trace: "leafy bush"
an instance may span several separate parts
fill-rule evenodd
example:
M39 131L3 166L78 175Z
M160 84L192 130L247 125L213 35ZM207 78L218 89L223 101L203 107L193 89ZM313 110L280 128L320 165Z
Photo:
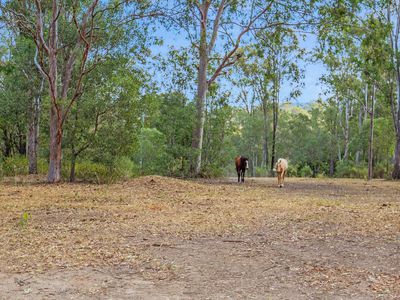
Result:
M173 176L179 176L181 177L188 176L190 168L190 164L188 160L183 157L172 159L168 167L169 173L168 175Z
M78 180L81 180L94 183L106 183L111 181L109 168L103 164L86 161L77 162L75 166L75 175ZM70 162L64 161L62 168L62 175L65 179L69 179L70 171L71 170L70 166Z
M298 171L298 166L296 165L290 165L289 163L287 171L287 175L291 177L295 177L299 176Z
M112 178L108 167L102 164L85 161L76 164L75 170L77 178L78 178L84 181L99 183L104 183L109 182Z
M385 178L389 179L391 178L391 174L393 170L393 164L389 164L389 166L388 166L384 163L380 163L375 166L374 165L373 173L373 177L376 178Z
M224 172L222 168L218 165L216 165L210 164L203 168L200 175L204 178L213 178L222 177Z
M267 173L267 169L264 167L256 167L256 177L266 177L268 172Z
M299 171L300 176L303 177L312 177L313 173L313 172L310 166L306 165L302 167Z
M47 174L48 172L48 163L46 159L38 159L37 164L37 168L38 174Z
M22 156L11 156L13 157L8 157L4 160L2 170L3 175L6 176L28 175L28 161L26 157Z
M366 179L368 176L368 168L364 165L355 165L352 163L345 161L347 162L342 162L338 163L336 169L336 177L353 178L357 178Z
M168 165L171 161L171 157L167 154L166 149L166 139L163 133L154 128L142 128L141 132L139 136L139 146L138 153L136 153L136 162L140 165L141 173L144 175L158 174L163 175L168 172Z
M121 179L125 180L131 178L137 174L138 174L137 168L132 160L127 157L118 157L114 162L112 169L112 176L114 180L118 180Z

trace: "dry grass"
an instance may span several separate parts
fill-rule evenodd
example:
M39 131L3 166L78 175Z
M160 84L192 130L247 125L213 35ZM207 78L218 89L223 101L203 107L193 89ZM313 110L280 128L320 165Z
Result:
M208 181L186 181L156 176L138 178L128 182L110 185L67 184L51 185L40 183L26 183L4 182L0 184L0 243L2 247L0 254L0 272L41 272L52 269L73 268L89 266L140 266L154 261L140 244L149 239L171 240L178 238L182 240L200 237L222 237L254 232L266 226L273 232L277 233L286 228L302 224L297 232L287 233L291 239L312 237L346 236L375 237L383 238L389 242L398 242L400 229L400 186L399 182L381 181L368 182L356 180L288 179L285 189L277 189L275 179L248 180L244 185L239 185L230 180ZM286 237L276 234L277 239Z

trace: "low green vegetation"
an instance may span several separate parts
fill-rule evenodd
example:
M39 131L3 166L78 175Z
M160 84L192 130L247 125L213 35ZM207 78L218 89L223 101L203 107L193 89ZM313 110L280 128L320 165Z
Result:
M240 154L249 158L248 177L274 176L274 165L280 156L289 160L288 177L400 178L400 86L398 42L399 36L394 34L400 15L391 2L369 1L352 1L333 5L328 1L293 1L284 7L274 0L266 4L261 1L213 2L204 28L194 23L199 17L194 2L176 1L177 23L164 19L169 7L127 1L116 4L112 1L54 2L45 3L41 12L38 5L9 0L0 5L1 36L0 41L0 177L48 173L48 182L57 182L60 177L71 182L77 180L100 183L112 182L137 176L154 174L178 177L210 177L235 176L234 158ZM302 94L307 80L304 68L315 63L324 66L325 73L320 78L321 94ZM164 45L168 38L159 34L166 29L191 40L190 46ZM152 18L127 20L127 11ZM226 23L250 25L228 28L218 28ZM49 73L51 61L57 72ZM222 31L233 39L224 39ZM241 30L241 34L235 43L235 37ZM56 40L51 46L46 40Z

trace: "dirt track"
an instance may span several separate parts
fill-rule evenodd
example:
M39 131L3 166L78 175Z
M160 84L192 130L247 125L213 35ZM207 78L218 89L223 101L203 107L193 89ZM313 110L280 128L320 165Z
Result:
M0 299L269 299L400 299L400 182L382 181L299 179L288 178L285 189L277 189L275 178L249 179L245 184L237 184L234 179L218 180L186 181L154 176L139 178L122 184L106 185L63 184L59 185L0 183Z

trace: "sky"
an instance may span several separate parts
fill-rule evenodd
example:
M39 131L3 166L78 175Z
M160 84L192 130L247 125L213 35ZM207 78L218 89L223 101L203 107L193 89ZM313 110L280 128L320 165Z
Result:
M304 71L304 79L301 81L304 83L304 87L302 87L301 94L297 99L289 99L289 96L291 88L289 83L283 82L280 98L283 101L288 100L295 105L302 106L306 106L319 98L325 99L324 90L326 88L323 83L320 82L320 77L327 71L324 65L320 62L301 61L300 66ZM163 45L159 46L153 46L151 49L154 54L158 54L166 56L170 47L177 49L188 46L189 44L184 35L177 34L174 32L169 32L164 29L159 28L155 34L163 38ZM308 52L314 49L317 43L315 35L311 34L308 34L305 40L300 40L300 46L304 48ZM226 86L232 90L236 90L234 86L230 87ZM190 99L194 97L194 95L187 95ZM223 82L225 86L231 84ZM160 78L159 80L164 80L164 78Z
M304 69L304 78L303 80L304 86L302 89L302 94L296 99L292 101L294 104L301 105L305 105L310 103L316 100L320 97L325 100L324 91L327 87L319 80L323 74L327 73L326 67L320 62L304 62L300 62L300 66ZM300 41L300 46L304 48L307 52L312 50L316 47L317 43L316 36L309 34L304 41ZM282 94L283 98L287 97L288 91L288 86L283 86Z

